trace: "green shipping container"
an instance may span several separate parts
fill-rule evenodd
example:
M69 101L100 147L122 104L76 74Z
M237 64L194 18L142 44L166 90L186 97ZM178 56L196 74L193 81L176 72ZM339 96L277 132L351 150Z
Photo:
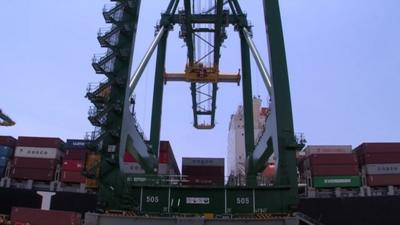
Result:
M327 188L346 187L360 187L361 185L361 180L359 176L316 176L312 178L312 186L316 188Z
M253 190L251 189L245 190L247 189L227 189L226 192L227 210L226 208L227 213L231 213L246 214L254 213Z

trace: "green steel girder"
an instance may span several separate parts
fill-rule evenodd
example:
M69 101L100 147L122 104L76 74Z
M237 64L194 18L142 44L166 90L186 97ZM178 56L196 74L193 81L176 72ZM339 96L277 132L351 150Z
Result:
M269 51L271 72L273 80L274 92L273 96L271 98L276 119L277 146L275 146L275 152L278 152L278 164L275 185L287 185L291 187L286 200L294 206L298 203L297 190L296 161L296 147L297 145L294 132L289 82L287 65L281 18L278 0L263 0L265 23L266 23Z
M152 115L151 120L150 141L151 147L151 151L157 158L158 154L158 151L160 139L161 120L162 110L162 103L164 84L164 79L163 77L165 70L166 49L167 45L168 32L166 32L162 38L158 46L158 49L155 76L153 95Z
M3 113L1 109L0 110L0 126L11 126L15 125L15 123L10 117Z

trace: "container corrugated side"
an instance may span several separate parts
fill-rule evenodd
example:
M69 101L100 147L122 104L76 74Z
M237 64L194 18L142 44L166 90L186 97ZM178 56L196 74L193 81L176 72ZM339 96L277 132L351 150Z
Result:
M350 145L307 145L304 151L305 151L306 155L317 154L323 154L342 153L351 153L352 151L352 146Z
M326 188L345 187L360 187L361 185L361 180L359 176L314 176L316 177L312 177L313 183L313 187L320 188Z
M391 185L396 186L400 185L400 174L391 174L387 175L367 175L367 184L372 187L375 186L389 186Z
M0 145L7 146L13 148L15 148L16 144L16 141L18 141L14 138L10 136L0 136Z
M80 160L63 160L62 166L62 170L65 171L72 171L79 172L83 170L84 168L84 162Z
M20 136L18 138L16 146L38 147L53 148L63 149L64 143L60 138L44 137L30 137Z
M8 146L1 146L0 144L0 157L12 157L14 151L13 148L12 148Z
M11 177L16 179L20 179L40 181L52 181L54 177L55 172L54 170L42 169L19 168L12 168L11 171Z
M69 150L71 149L65 151L64 159L69 160L86 160L86 156L88 152L88 150L82 149Z
M312 176L358 176L359 174L359 169L358 165L315 165L317 166L312 166L310 171Z
M10 158L4 157L0 157L0 167L6 167L8 163L9 159Z
M197 166L206 167L210 166L211 167L216 166L220 166L224 167L224 158L182 158L182 166Z
M81 214L74 212L61 211L45 210L35 209L15 207L12 210L10 218L12 223L28 223L32 225L81 225Z
M68 171L62 171L61 174L61 180L62 182L71 183L85 183L86 179L81 173L82 172Z
M35 147L29 147L17 146L14 155L16 157L35 158L54 159L59 159L62 157L63 153L60 149L55 148Z
M305 163L306 166L313 165L357 165L358 163L357 156L354 154L313 154L308 157L308 158Z
M361 165L368 164L375 164L394 163L400 163L400 153L367 153L358 156Z
M400 163L390 163L386 164L369 164L365 165L366 174L373 175L392 174L400 174Z
M0 166L0 177L3 177L5 175L6 167L4 167Z
M55 159L45 159L27 158L17 157L12 160L11 165L14 168L19 168L38 169L42 169L53 170L56 168L59 161Z
M400 143L362 143L362 144L355 148L355 150L357 154L376 153L400 153Z

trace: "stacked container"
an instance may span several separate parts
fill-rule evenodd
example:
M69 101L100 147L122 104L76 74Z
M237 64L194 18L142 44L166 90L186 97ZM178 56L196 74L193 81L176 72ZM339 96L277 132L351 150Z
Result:
M29 180L40 181L50 181L54 180L54 175L61 158L63 154L62 148L64 143L61 139L57 138L39 137L19 137L16 144L16 148L14 154L14 158L11 165L11 177L15 179Z
M159 175L180 175L180 173L174 154L169 141L160 141L159 161L158 172Z
M352 153L352 149L351 146L307 146L306 150L306 158L303 165L308 186L315 188L336 188L338 187L353 188L361 186L361 180L359 175L358 162L356 155Z
M93 172L95 172L95 176L97 177L99 172L99 167L95 168L100 162L101 160L101 155L97 154L93 152L88 152L86 159L85 168L85 170L89 172L89 173L94 171L92 170L97 170ZM86 187L89 188L94 189L98 187L97 180L95 179L91 179L87 178L86 181Z
M87 141L83 140L76 140L68 139L65 146L65 155L62 163L61 172L61 181L65 183L85 183L86 179L82 174L85 164L88 151L86 148Z
M10 136L0 136L0 178L4 176L8 166L8 163L12 157L16 142L16 139Z
M393 186L400 186L400 143L363 143L355 149L358 158L360 163L360 167L362 171L363 179L363 183L368 186L372 187Z
M224 185L224 158L182 158L182 174L186 177L187 181L185 183L189 185L202 185L219 186Z
M81 214L74 212L62 211L44 210L27 208L15 207L12 210L10 219L11 219L12 224L19 224L42 225L81 225Z

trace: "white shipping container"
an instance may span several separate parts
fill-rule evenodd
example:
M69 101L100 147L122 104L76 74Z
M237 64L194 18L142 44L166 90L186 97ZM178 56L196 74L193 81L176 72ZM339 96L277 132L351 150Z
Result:
M371 175L375 175L394 174L400 174L400 163L395 163L393 164L366 164L365 167L366 174Z
M352 153L352 146L350 145L310 145L305 148L305 155L308 156L312 154L324 154L343 153Z
M63 152L60 150L56 148L35 147L31 147L17 146L14 155L16 157L32 158L51 159L59 159L63 156Z
M185 166L219 166L224 167L224 158L182 158L182 165Z
M134 174L144 174L145 172L143 168L141 167L139 163L135 162L128 162L130 163L125 162L121 164L120 165L121 171L125 173Z

